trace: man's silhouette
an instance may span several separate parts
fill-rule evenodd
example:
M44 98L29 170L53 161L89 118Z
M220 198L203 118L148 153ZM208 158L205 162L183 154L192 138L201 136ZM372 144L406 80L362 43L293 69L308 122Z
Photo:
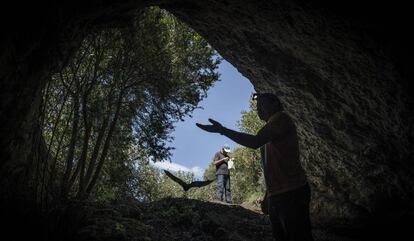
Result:
M253 96L257 101L257 110L259 118L266 121L266 125L260 129L256 135L252 135L235 131L224 127L219 122L209 119L212 125L195 124L200 128L206 131L221 134L244 146L256 149L260 147L261 151L266 184L267 189L265 199L268 203L268 210L272 226L273 234L276 240L303 241L313 240L311 230L309 214L310 190L305 173L300 163L298 139L294 122L283 110L283 106L276 95L269 93L257 94Z

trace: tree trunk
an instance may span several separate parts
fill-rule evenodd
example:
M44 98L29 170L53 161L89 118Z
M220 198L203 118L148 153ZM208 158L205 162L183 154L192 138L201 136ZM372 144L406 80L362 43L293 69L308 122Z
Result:
M85 174L84 176L88 150L89 142L91 131L91 124L88 119L87 106L87 94L85 94L83 98L82 105L83 116L84 126L84 140L83 144L82 151L78 164L80 170L79 179L79 187L77 197L82 198L83 197L86 189L85 178ZM77 174L74 174L73 180L75 179Z
M100 174L104 163L106 158L110 143L110 141L118 119L122 103L123 91L121 91L119 95L116 107L115 113L109 128L105 141L101 155L96 169L91 181L90 181L86 191L86 195L90 194Z
M73 120L71 137L70 141L69 148L66 160L66 167L65 172L62 179L62 189L61 196L64 200L66 198L70 188L69 183L69 179L72 169L75 150L78 131L79 119L79 97L76 95L74 95L73 100L74 116Z
M69 115L68 119L66 123L63 131L60 137L53 160L51 164L51 168L49 173L49 177L46 188L47 188L47 193L50 194L58 194L56 193L51 193L51 189L53 184L53 181L56 175L56 165L60 151L62 146L63 140L65 136L69 126L69 124L73 114L73 109L72 109ZM48 199L46 199L46 207L48 204Z

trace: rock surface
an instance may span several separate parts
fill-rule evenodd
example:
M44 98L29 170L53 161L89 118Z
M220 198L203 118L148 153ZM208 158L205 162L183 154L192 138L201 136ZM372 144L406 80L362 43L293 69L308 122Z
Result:
M156 4L169 10L203 35L220 54L235 66L244 75L251 80L257 90L279 93L288 113L296 120L301 138L303 164L307 170L313 193L312 214L315 223L328 224L350 224L380 217L397 216L404 213L413 199L414 188L413 145L413 97L409 95L412 91L410 84L414 75L410 64L413 53L412 38L407 36L410 20L407 6L395 3L383 5L377 1L316 1L312 3L305 1L208 0L202 1L176 0L148 1L108 1L61 1L51 4L47 1L38 1L29 5L13 7L5 4L1 24L3 33L0 45L0 114L0 144L1 152L0 165L1 203L12 203L17 197L24 203L28 201L30 168L30 161L34 147L32 143L38 136L36 120L40 93L50 71L63 65L90 27L104 28L110 26L127 24L133 13L145 5ZM395 18L383 18L398 13Z
M400 73L376 40L367 34L372 30L361 22L356 23L344 16L335 15L323 7L303 4L299 1L211 1L205 1L186 5L165 4L167 8L202 33L217 50L254 84L256 90L260 92L273 92L280 96L288 113L296 120L301 140L303 166L306 168L313 192L312 213L315 222L328 223L351 223L356 220L387 211L401 203L409 203L413 193L413 120L412 101L403 87ZM356 27L365 30L364 35L357 31ZM372 19L372 24L382 22L377 19ZM386 31L387 26L383 25L381 30Z
M258 210L250 209L241 206L187 199L176 199L169 198L148 204L132 203L126 203L113 205L93 203L74 203L63 208L57 208L50 216L57 220L62 220L62 222L49 222L57 225L51 228L55 232L50 236L54 240L60 239L74 241L115 240L136 241L140 240L153 241L173 240L180 241L214 241L218 240L233 241L260 241L273 240L269 219ZM313 229L315 241L326 241L330 240L345 241L353 241L358 239L349 237L320 229Z

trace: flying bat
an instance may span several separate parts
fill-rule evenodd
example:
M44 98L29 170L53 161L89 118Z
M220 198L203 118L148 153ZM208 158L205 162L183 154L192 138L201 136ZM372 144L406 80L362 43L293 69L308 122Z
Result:
M173 175L173 174L166 170L164 170L165 174L175 182L179 184L183 189L184 191L188 191L190 188L195 187L202 187L208 185L215 180L199 181L194 181L190 183L189 184L185 182L179 178Z

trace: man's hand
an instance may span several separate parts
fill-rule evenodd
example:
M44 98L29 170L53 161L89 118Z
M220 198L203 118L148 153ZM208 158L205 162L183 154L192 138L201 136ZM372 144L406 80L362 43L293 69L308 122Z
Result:
M253 135L232 130L224 127L218 122L214 120L210 119L208 119L211 124L212 125L205 125L197 123L196 122L196 126L208 132L214 133L218 133L227 137L239 144L250 148L256 149L268 142L272 140L270 137L272 137L273 136L269 135L268 134L269 138L264 138L256 135Z
M221 159L220 159L216 161L214 161L214 164L217 165L221 163L222 162L226 162L229 158L230 157L226 157Z
M212 119L208 119L211 124L212 122L212 125L205 125L197 123L196 122L196 126L208 132L217 133L222 133L222 131L224 128L220 123Z

